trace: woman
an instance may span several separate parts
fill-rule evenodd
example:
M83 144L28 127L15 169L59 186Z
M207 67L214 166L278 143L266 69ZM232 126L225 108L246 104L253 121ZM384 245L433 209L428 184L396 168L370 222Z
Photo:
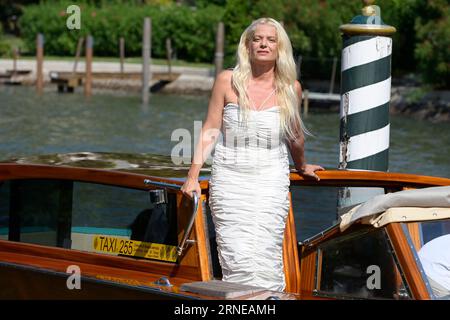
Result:
M289 208L289 171L288 148L291 154L298 172L304 176L320 180L315 171L325 169L316 165L306 164L304 156L304 130L298 111L301 98L301 87L296 78L296 70L290 41L283 27L276 21L270 18L262 18L253 22L242 34L237 53L237 66L231 71L224 71L218 75L213 88L206 119L187 179L182 188L183 193L191 197L194 190L200 195L198 179L200 169L221 132L223 139L215 146L210 184L210 194L209 203L215 226L219 257L224 281L237 282L282 291L285 287L282 254L282 244L286 219Z

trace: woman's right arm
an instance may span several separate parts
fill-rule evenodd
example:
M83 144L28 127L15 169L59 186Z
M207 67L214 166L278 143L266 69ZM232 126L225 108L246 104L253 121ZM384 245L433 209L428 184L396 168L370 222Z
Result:
M210 154L215 143L220 133L220 129L222 124L222 115L225 102L225 94L228 87L230 87L232 71L227 70L220 73L216 79L212 91L211 97L209 102L207 115L200 134L200 138L196 146L191 166L188 173L187 178L181 190L187 196L192 197L192 191L196 191L199 196L201 191L198 181L200 170L206 160Z

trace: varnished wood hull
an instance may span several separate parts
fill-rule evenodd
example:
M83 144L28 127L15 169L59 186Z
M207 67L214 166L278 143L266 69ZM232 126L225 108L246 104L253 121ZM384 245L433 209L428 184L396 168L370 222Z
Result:
M172 300L183 299L189 299L189 296L166 293L154 288L139 288L135 286L105 281L82 278L80 289L67 289L67 280L69 274L24 266L0 263L0 299L5 300L41 300L116 300L139 300L143 299L148 300L161 300L168 299Z
M181 261L174 263L132 259L128 257L101 255L97 253L38 245L4 240L0 240L0 299L167 299L214 299L214 297L188 293L180 291L180 286L185 282L206 281L213 279L211 250L209 243L205 210L200 206L190 239L196 241L187 250ZM145 175L105 170L35 165L0 164L0 180L49 179L80 181L144 190L153 188L144 184ZM291 176L291 185L319 186L358 186L383 187L388 192L401 190L405 188L417 188L442 185L450 185L450 179L390 173L374 172L319 171L320 181L305 180L293 172ZM291 208L286 229L283 256L285 267L287 292L294 294L285 298L304 299L320 299L314 295L316 257L312 246L307 250L299 253L297 243L293 213ZM182 194L172 190L178 210L178 240L183 234L190 208ZM66 281L70 275L65 270L71 265L79 266L82 274L81 289L68 289ZM201 180L202 190L201 200L203 204L208 200L208 180ZM181 185L183 181L151 176L152 180ZM163 287L155 283L162 277L168 277L173 287ZM414 287L415 298L427 298L422 287ZM317 241L323 241L339 234L337 229L327 233ZM416 281L417 270L413 270L410 281ZM403 243L394 241L399 248Z

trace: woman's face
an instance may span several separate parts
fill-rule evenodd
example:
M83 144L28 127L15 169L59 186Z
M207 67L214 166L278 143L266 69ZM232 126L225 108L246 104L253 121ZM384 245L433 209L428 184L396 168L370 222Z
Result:
M278 54L278 48L277 44L278 42L276 30L274 26L267 24L258 24L256 28L253 36L250 40L249 47L249 52L250 60L254 62L272 62L276 61Z

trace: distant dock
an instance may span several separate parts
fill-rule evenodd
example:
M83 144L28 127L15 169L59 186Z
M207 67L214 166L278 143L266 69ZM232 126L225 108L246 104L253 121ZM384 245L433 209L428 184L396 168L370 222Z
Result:
M57 84L59 92L73 92L75 88L82 85L86 76L85 72L52 71L49 72L50 82ZM142 74L141 72L109 72L92 72L92 78L95 79L106 80L117 79L137 81L141 80ZM165 85L178 79L181 74L172 72L154 72L152 75L152 80L157 82L160 85Z
M6 72L0 72L0 82L1 84L14 85L21 85L23 81L23 79L30 75L32 71L33 70L24 70L18 69L20 70L6 70Z
M159 91L171 94L210 94L214 81L214 68L208 68L172 66L169 74L167 65L151 65L152 75L150 82L150 90L154 92ZM92 74L95 88L101 89L124 90L131 93L140 90L142 79L142 65L138 63L124 63L124 72L120 72L120 66L118 62L109 62L93 61ZM67 60L44 60L43 66L44 82L56 84L59 92L73 92L78 87L83 85L85 74L85 65L81 60L76 69L84 71L73 72L73 61ZM36 68L36 61L23 59L17 62L17 70L27 71L16 75L7 83L11 76L10 71L13 64L13 59L0 59L0 83L9 84L16 84L31 85L35 82ZM312 103L314 109L327 109L321 105L340 103L340 95L326 92L312 92L303 88L303 114L309 112Z

